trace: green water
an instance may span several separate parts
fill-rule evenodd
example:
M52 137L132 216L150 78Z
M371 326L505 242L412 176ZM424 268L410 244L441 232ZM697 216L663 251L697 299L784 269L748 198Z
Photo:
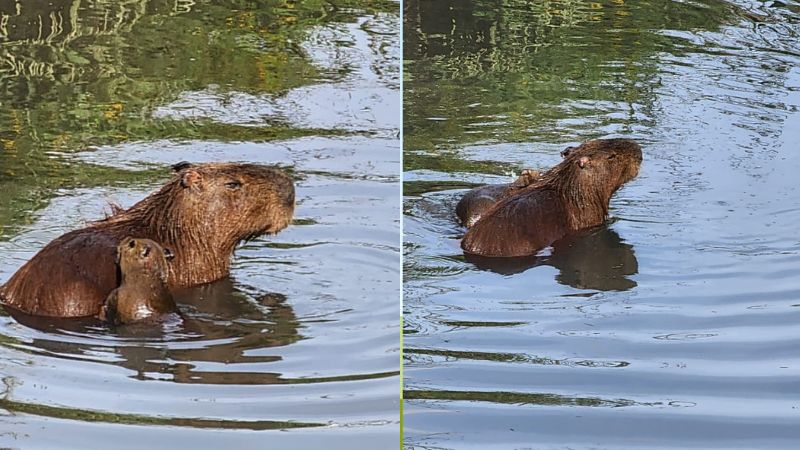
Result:
M50 2L4 2L0 7L0 131L0 187L6 195L0 207L2 236L31 221L31 212L43 207L56 190L129 183L150 179L154 173L119 170L77 161L69 156L88 149L130 142L164 140L274 141L309 136L336 136L349 134L341 129L301 128L278 117L268 117L258 123L222 123L204 118L185 120L154 116L153 111L178 99L182 92L212 87L221 95L236 92L278 95L299 87L343 78L347 67L326 68L313 64L302 44L314 27L336 22L353 22L363 14L396 13L397 4L391 2L265 1L72 1L58 0Z
M0 393L0 448L91 448L113 442L116 448L159 448L177 443L194 448L259 448L266 441L280 448L347 448L396 446L399 434L398 213L400 158L399 3L388 1L266 1L153 0L119 1L56 0L0 3L0 284L51 239L103 216L112 202L127 207L162 185L175 162L243 161L280 166L296 179L297 205L294 223L282 233L246 243L237 249L229 279L175 293L184 321L155 330L114 330L90 321L19 320L0 313L0 374L6 387Z

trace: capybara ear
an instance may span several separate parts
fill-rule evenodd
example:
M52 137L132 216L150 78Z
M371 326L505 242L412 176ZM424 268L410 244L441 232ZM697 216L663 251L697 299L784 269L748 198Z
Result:
M188 168L193 167L193 164L186 161L182 161L175 164L171 167L174 172L179 172L184 169Z
M581 156L583 157L579 158L578 163L579 167L582 169L589 165L590 161L590 157L588 156Z
M563 157L561 158L566 158L570 153L570 152L576 148L577 147L570 146L561 151L560 154Z
M189 169L181 176L181 186L185 188L197 188L202 180L202 175L197 171L193 169Z

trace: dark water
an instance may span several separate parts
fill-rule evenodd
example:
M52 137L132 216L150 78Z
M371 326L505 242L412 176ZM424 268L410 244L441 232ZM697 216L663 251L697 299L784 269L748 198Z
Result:
M800 432L800 260L798 175L800 166L800 2L579 1L527 2L513 1L410 1L405 4L405 203L405 404L404 435L408 448L796 448ZM605 226L556 245L539 259L498 266L465 261L458 246L462 232L451 211L464 188L484 182L507 182L524 167L545 168L557 163L560 149L590 138L629 136L644 145L644 163L639 177L619 191L611 203L613 219Z
M399 5L393 2L343 1L63 1L2 2L0 10L0 283L55 236L102 216L111 201L127 206L160 186L169 175L169 165L178 161L244 161L281 165L297 179L296 223L275 237L262 237L237 249L230 279L180 292L177 298L186 321L157 328L128 327L111 330L93 323L0 316L0 447L21 448L199 448L396 448L399 438L399 177Z

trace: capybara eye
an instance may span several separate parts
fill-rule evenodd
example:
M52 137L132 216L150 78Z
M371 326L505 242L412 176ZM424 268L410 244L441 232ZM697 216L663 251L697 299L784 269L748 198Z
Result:
M230 189L237 189L241 187L242 185L243 184L239 181L230 181L226 183L225 182L225 186Z
M564 158L566 158L575 147L568 147L561 151L560 155Z
M174 259L175 256L172 250L168 248L164 248L164 255L166 260L170 260Z
M615 159L617 155L615 153L611 153L613 154L608 155L607 159L610 160Z
M130 240L128 245L130 248L134 248L136 246L136 242L134 240Z

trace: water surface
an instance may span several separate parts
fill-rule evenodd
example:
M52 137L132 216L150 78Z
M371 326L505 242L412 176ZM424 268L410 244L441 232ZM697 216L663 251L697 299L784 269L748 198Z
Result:
M91 321L0 316L0 448L61 448L161 448L165 445L198 448L395 448L399 439L399 216L399 4L392 2L328 1L59 1L0 5L0 228L0 283L50 240L108 212L110 202L128 206L165 183L174 162L243 161L280 166L296 179L297 203L295 223L278 235L259 238L236 250L231 278L181 291L176 296L185 321L157 327L109 328Z
M568 1L532 2L512 1L410 1L405 4L404 222L405 242L404 436L407 448L794 448L800 435L800 361L797 350L800 339L800 241L797 237L800 201L796 188L800 159L800 2ZM591 138L630 137L643 144L644 159L641 174L612 198L610 223L554 245L537 258L501 265L465 259L458 245L464 230L454 221L454 206L465 188L488 182L507 182L524 168L547 168L558 162L561 149Z

